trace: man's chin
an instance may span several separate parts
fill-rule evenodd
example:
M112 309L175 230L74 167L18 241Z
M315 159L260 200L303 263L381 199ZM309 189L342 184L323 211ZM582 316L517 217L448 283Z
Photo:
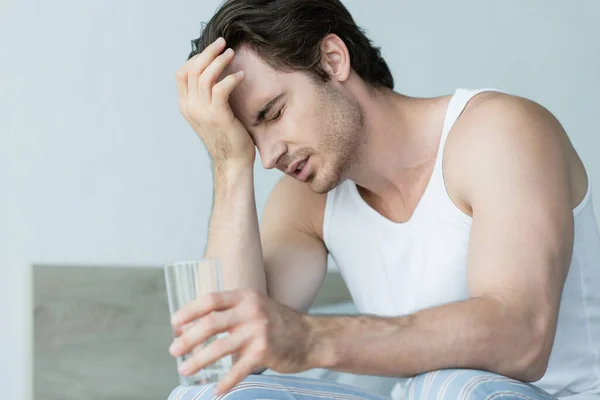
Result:
M313 185L309 185L314 192L318 194L324 194L328 193L331 189L326 189L319 187L314 187Z
M328 179L318 179L313 175L306 182L315 193L320 194L325 194L329 192L339 185L342 181L335 179L326 180Z

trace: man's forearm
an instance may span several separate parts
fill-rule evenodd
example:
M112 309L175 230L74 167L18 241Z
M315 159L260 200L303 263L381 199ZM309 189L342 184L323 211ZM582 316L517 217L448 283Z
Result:
M215 188L213 209L210 221L208 240L205 257L219 257L221 261L224 289L231 290L242 288L250 288L258 290L266 294L266 283L255 200L253 170L252 165L236 168L229 166L215 166L214 183Z
M425 372L449 368L462 368L486 370L519 379L532 381L539 379L545 368L541 339L531 321L524 315L514 315L495 299L481 297L428 309L406 317L384 318L369 316L343 317L307 317L312 326L313 360L314 367L328 368L353 373L388 376L412 376Z

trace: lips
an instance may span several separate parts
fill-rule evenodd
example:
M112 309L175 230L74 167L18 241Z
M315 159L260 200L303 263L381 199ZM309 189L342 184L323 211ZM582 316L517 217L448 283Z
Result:
M305 164L306 164L307 160L305 160L301 162L296 168L295 172L297 172L297 173L301 171Z
M295 174L297 169L301 166L303 167L306 162L308 159L308 157L303 159L298 160L289 166L287 170L286 171L287 174Z

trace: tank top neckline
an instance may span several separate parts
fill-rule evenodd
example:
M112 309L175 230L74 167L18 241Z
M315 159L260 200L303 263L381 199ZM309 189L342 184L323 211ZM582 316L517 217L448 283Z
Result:
M440 166L442 158L445 142L449 131L454 122L450 123L449 119L459 97L458 94L464 89L456 89L448 104L441 133L433 169L432 170L425 188L417 204L408 220L401 222L394 221L384 216L368 204L364 199L358 190L357 186L354 182L349 180L348 183L351 195L359 207L374 218L389 226L397 228L406 227L410 225L418 211L422 206L423 201L434 182L436 173ZM464 107L464 105L461 105L459 115Z
M384 216L368 204L361 195L356 184L352 181L348 181L351 196L356 202L359 207L374 218L391 227L399 229L408 227L414 219L433 183L434 183L437 171L439 170L445 195L450 199L443 180L443 173L442 164L443 152L448 135L452 127L456 121L461 115L470 99L481 92L490 91L500 91L496 89L482 89L471 91L465 89L457 88L453 94L448 104L436 157L432 171L424 191L409 219L403 222L398 222L391 220ZM591 180L588 175L587 190L585 196L572 210L575 217L590 203L591 193ZM461 217L468 222L471 220L471 216L467 215L461 210L457 209L460 213ZM467 94L467 99L463 98L462 94Z

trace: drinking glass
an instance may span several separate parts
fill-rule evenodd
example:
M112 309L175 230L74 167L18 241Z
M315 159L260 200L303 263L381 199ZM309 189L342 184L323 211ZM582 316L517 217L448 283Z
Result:
M206 258L195 261L184 261L166 265L164 269L169 309L171 316L184 305L213 292L223 291L220 262L218 258ZM231 368L232 363L231 356L227 356L188 377L179 374L180 384L186 386L190 385L215 383L221 380ZM177 358L177 366L181 365L184 361L190 358L197 351L208 345L218 338L224 337L228 333L222 333L206 341L202 346L198 347L192 352ZM184 332L194 324L190 323L183 327Z

